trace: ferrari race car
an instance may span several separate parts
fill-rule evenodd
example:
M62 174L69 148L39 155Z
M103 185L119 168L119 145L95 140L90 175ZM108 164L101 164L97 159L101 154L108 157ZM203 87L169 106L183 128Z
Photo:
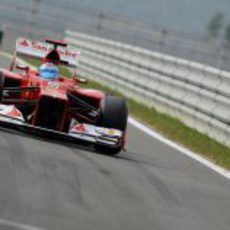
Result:
M117 154L124 148L128 113L126 103L124 99L106 95L100 91L92 89L85 89L79 86L81 83L85 82L84 79L78 78L74 69L73 77L69 78L60 75L59 70L60 65L65 65L69 68L72 67L77 68L80 53L72 48L68 48L66 43L62 41L49 39L44 42L22 38L16 40L16 49L10 70L0 69L0 127L10 128L20 130L32 134L40 133L43 137L50 136L55 137L65 140L70 140L77 143L81 143L92 144L98 151L110 154ZM18 65L16 61L18 54L42 60L40 68L36 69L26 66Z

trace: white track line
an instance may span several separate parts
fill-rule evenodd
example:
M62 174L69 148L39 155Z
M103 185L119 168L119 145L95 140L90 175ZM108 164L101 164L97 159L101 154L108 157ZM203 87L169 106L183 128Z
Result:
M30 67L31 69L35 69L35 67L22 59L17 57L17 62L23 65L26 65ZM13 55L5 52L4 51L0 51L0 56L2 56L6 58L11 60L13 57Z
M12 221L0 219L0 228L1 230L1 226L6 227L10 227L15 228L19 230L44 230L44 229L32 226L19 223L14 222Z
M5 51L0 51L0 55L6 58L11 59L12 59L13 55L9 53L3 52Z
M164 137L155 131L147 127L133 118L131 117L129 117L129 123L133 126L142 131L148 135L171 147L177 150L181 153L199 162L209 168L228 179L230 179L230 171L218 166L202 157L195 153L183 147Z

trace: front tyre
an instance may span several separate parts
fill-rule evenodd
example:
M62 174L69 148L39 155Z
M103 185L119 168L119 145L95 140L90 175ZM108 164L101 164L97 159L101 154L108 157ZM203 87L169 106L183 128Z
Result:
M102 99L100 106L101 114L101 116L98 122L98 125L102 127L109 128L117 129L125 133L127 125L128 113L126 102L124 99L111 96L106 96L106 97ZM119 153L122 149L124 140L121 140L121 143L119 143L118 147L111 147L105 146L98 144L95 145L95 149L99 152L101 152L110 155L114 155Z

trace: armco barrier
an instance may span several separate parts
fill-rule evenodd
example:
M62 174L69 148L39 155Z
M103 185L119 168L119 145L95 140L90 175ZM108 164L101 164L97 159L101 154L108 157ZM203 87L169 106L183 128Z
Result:
M79 67L79 73L109 86L120 91L127 96L146 104L153 106L159 110L178 118L191 127L196 129L225 144L230 146L230 73L197 63L146 50L128 45L71 31L66 31L67 41L73 46L77 47L82 53L81 61Z

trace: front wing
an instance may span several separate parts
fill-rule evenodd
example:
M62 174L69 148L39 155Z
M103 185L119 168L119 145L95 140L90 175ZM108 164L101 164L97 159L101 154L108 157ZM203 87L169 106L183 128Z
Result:
M98 144L106 146L113 148L121 147L123 132L115 129L111 129L100 127L95 126L87 124L76 124L70 129L68 133L62 132L41 127L28 124L24 121L22 114L14 106L8 107L10 106L0 105L0 127L8 128L25 132L31 134L38 135L44 137L53 138L57 140L66 141L70 141L75 143L84 144Z

